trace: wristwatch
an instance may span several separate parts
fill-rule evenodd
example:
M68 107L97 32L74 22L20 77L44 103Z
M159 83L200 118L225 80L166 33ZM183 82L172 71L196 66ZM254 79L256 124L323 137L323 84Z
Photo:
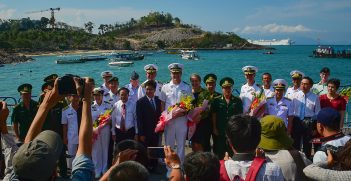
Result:
M173 163L169 166L173 169L181 169L180 164L177 164Z

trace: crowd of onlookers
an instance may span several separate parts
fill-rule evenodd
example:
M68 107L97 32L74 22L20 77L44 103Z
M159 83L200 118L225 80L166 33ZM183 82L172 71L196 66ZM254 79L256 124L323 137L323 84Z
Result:
M242 69L247 82L241 88L239 98L233 95L234 80L228 76L220 79L221 94L215 91L217 76L209 73L202 79L207 89L201 88L201 76L193 73L190 77L191 86L181 80L183 64L173 63L168 66L171 77L170 83L162 84L156 80L157 66L151 64L144 67L147 80L139 85L139 75L133 71L128 85L119 88L118 78L108 71L101 73L105 83L98 88L91 78L72 77L75 94L62 94L61 79L55 74L46 77L42 88L43 92L38 103L31 99L31 84L24 84L18 87L22 100L14 109L11 118L13 122L15 138L8 132L6 122L9 112L6 102L1 102L0 124L2 147L6 166L4 180L48 180L67 176L67 166L71 171L71 180L91 180L95 179L106 180L150 180L150 173L156 173L163 161L167 167L167 177L171 180L219 180L223 181L246 180L351 180L351 137L342 133L346 102L337 92L341 82L337 79L328 79L331 71L325 67L320 71L321 81L315 85L311 78L296 70L291 72L293 86L289 87L287 81L280 79L272 80L271 74L267 73L262 74L262 86L256 83L255 79L258 69L253 66L246 66ZM163 115L165 120L163 154L159 153L155 158L150 158L150 147L161 147L162 134L154 131ZM190 96L194 107L190 111L180 107L185 98ZM190 141L193 153L185 154L186 139ZM195 110L200 110L198 116L191 116Z

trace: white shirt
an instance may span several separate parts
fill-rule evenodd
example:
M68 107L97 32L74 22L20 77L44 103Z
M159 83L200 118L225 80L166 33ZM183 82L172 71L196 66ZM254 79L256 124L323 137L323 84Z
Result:
M78 136L78 119L76 110L72 107L72 104L70 104L66 109L62 111L61 125L62 124L68 125L67 126L67 134L68 144L78 144L79 141Z
M328 83L323 84L320 82L318 83L313 85L312 90L312 92L316 94L317 95L321 95L326 94L328 93L327 84Z
M135 104L138 99L138 90L140 86L139 85L135 88L132 87L131 83L128 84L124 86L127 88L128 88L129 92L129 95L128 100L134 102Z
M296 93L300 92L300 89L299 88L295 89L293 88L295 87L289 87L286 92L285 97L286 97L292 100L295 96L296 94Z
M261 88L255 84L251 85L253 86L249 86L247 82L246 84L245 84L241 87L240 96L241 99L243 103L243 113L248 113L252 102L254 98L254 94L259 95L261 91Z
M351 137L349 135L345 135L345 136L338 139L329 141L323 144L323 146L326 145L331 145L336 147L343 146L349 141ZM327 156L325 152L321 151L317 151L314 156L313 159L313 163L324 162L328 161L327 160Z
M104 94L103 100L108 102L109 103L111 107L118 101L120 100L120 96L116 94L115 94L110 90L108 93Z
M92 117L93 122L94 120L98 119L99 116L103 114L108 110L112 108L109 102L107 102L103 101L100 106L95 102L97 101L94 101L91 107Z
M138 99L142 98L141 97L145 96L145 85L144 87L145 83L149 80L145 80L147 81L144 81L138 89ZM155 96L156 96L160 97L163 84L160 82L155 80L155 81L157 85L156 84Z
M271 85L269 88L270 89L265 89L263 85L262 88L264 91L265 96L266 98L271 97L273 97L275 94L274 89Z
M277 103L276 96L269 98L267 98L265 113L270 115L274 115L281 118L284 122L287 127L288 121L288 112L290 108L291 110L291 100L288 99L284 97L278 102Z
M104 83L99 87L103 90L105 91L103 92L109 92L110 91L108 87L107 87L105 83Z
M137 122L136 113L136 106L135 102L129 101L129 100L125 103L126 107L125 124L126 131L127 130L133 127L135 128L136 134L138 134ZM116 128L120 129L121 120L122 112L122 106L124 103L120 100L113 105L113 110L111 115L112 121L112 125L113 125L111 129L112 131L112 135L116 135L115 131L115 127Z
M271 162L267 162L262 165L262 166L257 174L256 179L256 181L283 181L284 179L283 174L280 167L275 163ZM235 176L239 176L241 178L245 180L247 174L252 163L252 161L240 161L228 160L224 162L225 168L230 179L231 180L233 180Z
M159 99L165 103L165 110L169 109L167 108L174 105L177 103L179 103L182 96L193 96L191 88L189 85L182 81L181 83L177 85L172 82L174 81L170 81L170 82L164 85L163 86L161 90L161 94L159 98Z
M302 91L298 91L300 92L296 93L295 97L292 101L291 105L291 109L289 111L289 116L293 116L300 117L301 109L302 108L304 108L301 105L305 98L305 106L304 117L314 117L317 115L320 110L320 104L319 97L311 92L309 92L305 95Z

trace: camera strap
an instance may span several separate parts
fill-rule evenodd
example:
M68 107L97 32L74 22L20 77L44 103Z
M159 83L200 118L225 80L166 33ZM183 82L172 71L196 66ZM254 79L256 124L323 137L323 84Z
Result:
M326 137L316 138L312 140L312 143L317 144L321 144L329 141L334 140L341 138L345 136L343 132L339 132L339 133Z

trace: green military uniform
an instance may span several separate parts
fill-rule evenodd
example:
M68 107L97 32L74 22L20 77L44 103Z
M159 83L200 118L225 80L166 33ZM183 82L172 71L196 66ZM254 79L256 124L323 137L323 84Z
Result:
M215 114L216 122L216 127L218 131L218 136L214 135L213 142L214 142L213 149L214 152L221 160L224 156L225 152L231 152L231 149L227 144L225 133L225 130L227 126L227 124L230 118L234 115L242 114L243 112L243 105L241 99L238 97L231 95L229 102L227 103L225 98L224 95L214 99L213 103L211 104L211 108L212 114ZM231 86L235 83L234 82L231 78L223 78L220 83L222 87L227 86Z
M35 100L30 100L29 109L25 107L23 102L21 102L17 105L14 107L13 112L11 118L12 123L16 123L19 124L19 140L23 142L26 136L32 122L38 110L38 104ZM29 84L23 84L18 87L18 92L23 93L31 93L32 86Z

